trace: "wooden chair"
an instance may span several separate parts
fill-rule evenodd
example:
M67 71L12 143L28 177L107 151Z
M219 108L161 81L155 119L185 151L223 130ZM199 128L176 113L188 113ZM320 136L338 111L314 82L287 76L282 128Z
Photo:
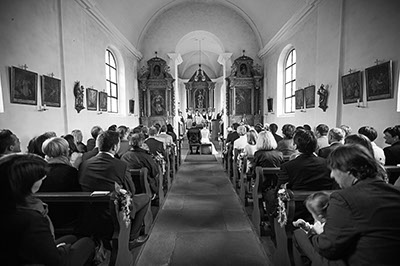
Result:
M153 197L153 194L150 187L148 179L148 169L146 168L142 168L140 169L130 169L129 171L131 175L133 181L138 178L141 185L142 191L142 192L146 194L151 198ZM151 209L151 204L149 204L148 211L147 209L146 214L144 218L145 232L147 234L148 234L152 225L153 221L153 215Z
M260 235L260 231L261 215L260 208L259 204L262 199L262 192L260 188L260 184L261 185L265 175L274 175L279 173L280 169L281 168L270 167L266 168L260 167L256 167L255 169L256 179L255 177L255 182L252 193L253 201L252 221L256 231L258 235ZM271 182L275 182L272 179Z

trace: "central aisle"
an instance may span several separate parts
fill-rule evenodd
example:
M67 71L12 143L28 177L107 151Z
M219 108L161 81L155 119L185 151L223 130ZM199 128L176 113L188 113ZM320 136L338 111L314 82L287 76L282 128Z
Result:
M213 155L188 155L179 170L164 205L158 214L151 231L149 239L141 251L136 261L136 265L185 265L272 265L269 260L244 211L234 190L221 165Z

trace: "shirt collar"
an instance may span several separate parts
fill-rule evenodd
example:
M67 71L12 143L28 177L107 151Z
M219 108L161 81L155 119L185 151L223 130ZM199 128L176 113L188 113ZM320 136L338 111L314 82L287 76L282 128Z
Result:
M109 152L100 151L99 154L107 154L114 158L115 157L114 154L113 154Z

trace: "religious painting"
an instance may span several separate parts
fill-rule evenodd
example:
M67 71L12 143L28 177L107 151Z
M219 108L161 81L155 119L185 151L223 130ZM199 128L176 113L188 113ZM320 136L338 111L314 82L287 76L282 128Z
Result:
M235 99L236 115L251 114L251 89L243 88L236 88Z
M107 111L107 107L108 95L106 92L99 92L99 111Z
M130 114L134 114L134 105L135 101L131 99L130 101L129 99L129 112Z
M165 90L159 89L155 89L150 91L151 112L151 116L162 116L166 114Z
M42 77L41 75L41 88L42 104L48 106L56 107L60 107L61 105L61 80L59 79L43 75Z
M194 96L195 108L198 110L200 110L208 108L207 96L206 91L205 89L197 89L196 91L195 89Z
M10 72L11 70L11 74L10 99L11 103L25 104L36 105L37 103L37 88L38 74L33 72L28 71L20 68L15 67L11 67Z
M268 98L267 100L267 104L268 112L271 113L273 112L273 98Z
M304 96L306 108L314 108L315 106L315 86L313 85L311 86L309 86L304 89Z
M370 101L384 99L392 98L393 94L393 90L392 79L393 81L392 72L392 61L390 61L371 67L370 67L365 70L367 91L367 100Z
M303 89L299 89L295 91L295 108L296 110L303 109L304 107L304 91Z
M241 76L246 76L248 71L247 65L244 63L243 62L240 66L240 72Z
M87 110L96 111L97 111L97 101L98 91L94 89L90 88L87 88L86 90Z
M342 86L343 104L354 103L360 101L362 101L363 96L362 83L362 75L360 71L357 71L352 73L342 76Z

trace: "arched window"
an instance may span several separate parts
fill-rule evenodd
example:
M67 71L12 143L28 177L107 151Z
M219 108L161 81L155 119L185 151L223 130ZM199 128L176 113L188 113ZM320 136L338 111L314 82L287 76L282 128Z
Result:
M116 61L114 56L111 51L107 49L106 52L105 56L106 76L106 91L108 95L107 108L109 112L117 113L118 111L118 82L117 77L118 71Z
M286 59L284 71L284 78L285 82L284 87L284 107L285 113L293 113L295 110L295 101L296 79L296 53L295 49L292 49L288 54Z

